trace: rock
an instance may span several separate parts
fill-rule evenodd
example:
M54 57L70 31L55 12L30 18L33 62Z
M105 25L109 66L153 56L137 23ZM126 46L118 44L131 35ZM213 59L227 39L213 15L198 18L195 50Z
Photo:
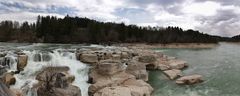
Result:
M172 69L183 69L183 68L187 67L187 65L186 61L178 60L171 60L169 65L171 68Z
M127 59L131 58L130 54L127 52L122 52L121 55L121 59Z
M106 75L112 75L116 73L124 70L124 64L119 61L113 60L101 60L99 64L97 65L97 69L99 73L99 74Z
M52 59L50 55L47 53L43 53L42 56L42 61L46 61L47 62L51 60Z
M66 73L68 73L66 72L70 70L69 67L65 66L57 66L55 67L47 67L45 68L36 75L36 80L42 81L46 81L46 77L49 75L53 75L57 73L59 73L60 75L60 73L65 76Z
M174 60L178 58L175 57L167 56L167 60Z
M18 61L17 66L17 70L22 71L23 71L26 66L27 66L28 56L26 55L18 55Z
M131 90L130 92L129 88L120 86L115 86L117 87L106 87L95 93L94 96L133 96L131 94Z
M121 84L125 81L129 79L136 78L133 75L125 73L124 71L113 75L102 75L97 72L95 71L97 70L92 70L89 76L91 77L88 77L92 79L92 85L90 85L89 90L89 95L91 96L96 92L101 89L105 87L116 86Z
M60 68L57 70L58 67L54 68L54 67L50 68L45 68L42 72L37 75L36 79L39 80L39 84L37 84L38 86L36 87L37 91L37 95L40 96L81 96L81 91L78 87L71 85L69 81L68 82L68 77L66 72L58 72L61 71L63 69L67 69L65 68ZM55 70L50 70L50 69L54 69Z
M148 84L142 80L130 79L128 79L119 86L116 86L106 87L98 91L93 95L96 96L151 96L151 94L153 90L153 88Z
M48 91L43 87L38 88L37 93L38 96L81 96L81 91L78 87L71 85L67 86L69 87L63 88L54 87L50 90L52 91Z
M1 57L5 57L7 54L6 53L2 53L1 51L0 56Z
M153 63L149 63L151 64L146 64L146 69L149 70L154 70L158 67Z
M14 61L14 59L10 57L4 57L0 58L0 65L2 65L2 66L10 68L10 66Z
M3 74L3 76L1 78L3 83L4 83L8 86L15 84L16 80L12 73L7 73Z
M131 92L132 96L151 96L152 91L153 93L153 88L147 83L142 80L130 79L126 80L123 84L123 86L125 86L129 88L130 91L131 89Z
M121 59L121 55L117 54L113 54L112 56L112 60L119 60L120 62Z
M135 76L137 80L138 79L141 79L145 81L148 81L148 72L146 70L146 66L142 63L138 62L134 60L132 60L132 61L128 63L127 67L126 72L131 74Z
M184 84L189 85L195 84L203 82L202 76L200 75L191 75L189 76L184 76L176 80L176 83L180 85Z
M158 64L157 69L159 69L163 71L171 69L170 68L170 66L163 64Z
M157 60L155 56L153 55L147 55L143 56L140 56L138 60L143 63L153 63Z
M34 54L33 59L33 61L37 62L41 62L42 61L41 54L37 53L39 54Z
M62 72L65 76L64 78L66 79L68 83L70 83L74 82L75 78L75 76L73 75L68 74L70 73Z
M0 95L3 96L17 96L9 89L8 88L0 79Z
M175 69L170 70L162 71L168 76L166 77L170 77L168 78L172 80L177 78L178 77L182 76L181 70Z
M96 64L98 61L98 56L97 55L92 53L93 54L87 53L85 54L80 54L80 58L79 56L80 61L85 63Z
M21 91L22 90L15 89L11 89L13 93L17 96L24 96Z
M7 72L7 71L6 67L0 65L0 76Z

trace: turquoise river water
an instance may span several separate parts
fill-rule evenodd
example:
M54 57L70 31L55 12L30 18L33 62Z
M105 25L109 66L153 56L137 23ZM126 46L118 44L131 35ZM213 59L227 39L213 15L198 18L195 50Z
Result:
M176 85L174 81L169 81L166 76L163 75L162 72L158 71L151 71L149 75L149 83L155 88L153 96L240 96L240 44L222 43L221 42L219 46L218 47L209 49L154 49L154 50L162 52L166 54L167 55L174 56L180 59L188 61L189 67L182 72L186 75L197 74L203 75L205 82L204 82L200 84L189 86L182 86Z

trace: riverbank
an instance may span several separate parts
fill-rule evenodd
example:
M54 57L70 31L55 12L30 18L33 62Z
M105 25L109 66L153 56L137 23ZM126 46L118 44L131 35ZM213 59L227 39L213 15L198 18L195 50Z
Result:
M124 43L120 44L115 44L115 46L119 46L133 48L137 49L135 48L148 49L163 48L190 48L188 49L197 48L213 48L219 46L219 44L217 43L178 43L162 44L154 44L138 43L133 43L135 44L129 43Z

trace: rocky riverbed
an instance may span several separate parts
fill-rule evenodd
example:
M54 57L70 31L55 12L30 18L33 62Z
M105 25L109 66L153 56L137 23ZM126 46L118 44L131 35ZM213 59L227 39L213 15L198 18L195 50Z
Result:
M19 50L12 52L6 51L2 51L0 55L0 73L1 77L0 84L0 92L4 96L74 96L144 96L150 96L154 90L148 83L148 71L154 70L158 70L163 72L171 80L177 84L182 85L189 85L199 83L203 81L202 75L193 74L188 76L183 75L181 71L188 67L188 66L186 61L180 60L175 57L166 56L164 54L143 48L123 47L111 47L96 47L82 48L67 50L69 49L61 50L56 50L52 52L43 54L36 53L29 55L29 52L23 50ZM90 70L86 71L89 78L81 77L83 75L76 75L75 71L79 72L79 70L73 70L77 67L86 65ZM39 64L45 65L34 71L32 75L27 73L31 70L31 66L42 66L40 65L32 65L32 62L44 62ZM23 77L19 78L19 75L26 75L26 74L33 78L28 82L19 82L25 84L19 84L18 80L22 80ZM70 60L62 62L62 60L54 59L52 58L59 56L64 56L72 54ZM67 65L61 64L56 66L55 62L56 63L70 63ZM87 85L84 88L77 84ZM76 83L80 80L86 83ZM70 59L68 58L59 58L62 59ZM82 71L87 68L83 67ZM49 54L57 53L53 55L49 55ZM69 65L73 63L76 65ZM76 61L71 60L74 58ZM83 62L81 63L75 63L77 62ZM79 65L84 63L85 65ZM18 86L16 88L16 82ZM83 80L80 78L85 78ZM16 63L14 66L14 62Z

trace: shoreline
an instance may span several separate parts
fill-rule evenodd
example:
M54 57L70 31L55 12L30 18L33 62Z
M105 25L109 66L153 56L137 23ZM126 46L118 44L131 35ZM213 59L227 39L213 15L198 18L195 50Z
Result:
M179 43L163 44L154 44L138 43L123 43L121 44L115 44L115 46L126 47L131 48L135 48L148 49L163 48L185 48L189 49L193 48L191 49L200 48L214 48L220 45L221 44L215 43Z

